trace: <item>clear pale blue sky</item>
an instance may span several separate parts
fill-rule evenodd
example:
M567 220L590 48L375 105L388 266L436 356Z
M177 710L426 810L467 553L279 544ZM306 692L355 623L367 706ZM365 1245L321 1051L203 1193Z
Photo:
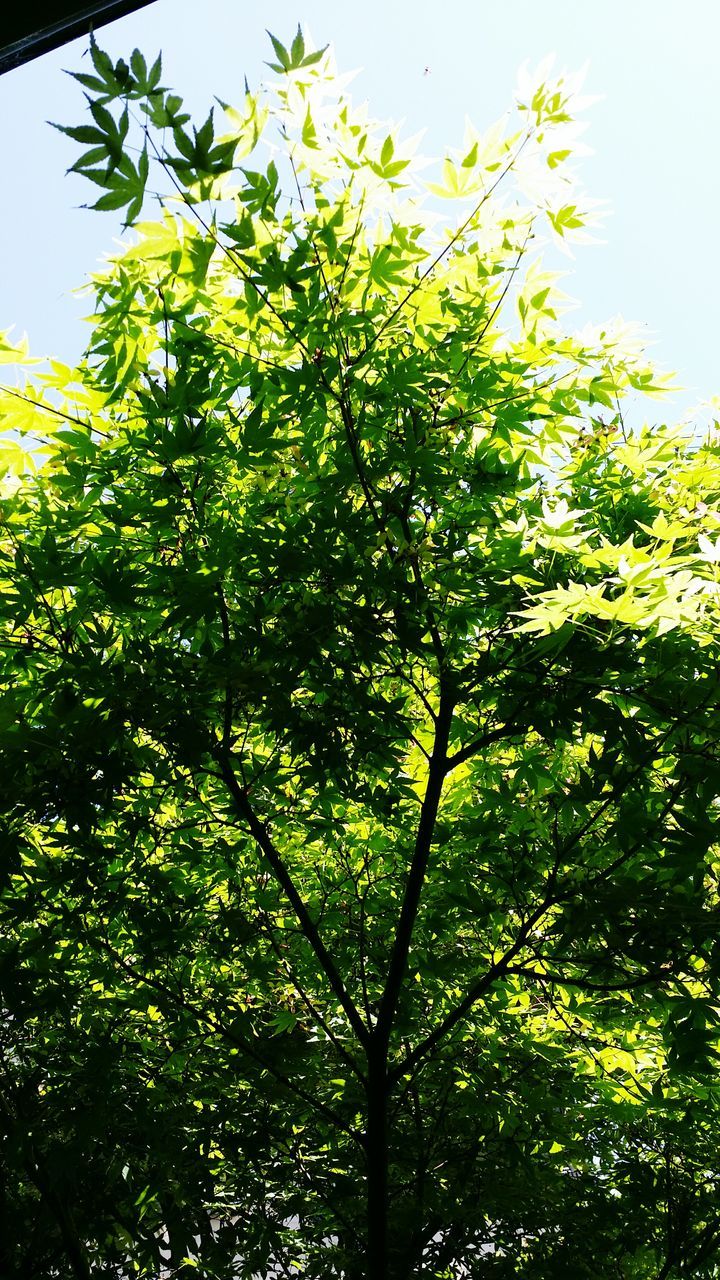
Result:
M581 174L589 195L608 199L614 214L605 222L602 245L579 248L566 289L582 303L571 319L578 324L619 314L643 322L655 337L654 357L678 372L685 389L678 408L720 391L720 169L718 165L720 10L717 0L605 0L601 5L568 0L364 0L354 4L315 0L160 0L100 31L98 41L115 56L126 56L136 44L150 57L163 48L164 82L182 94L191 109L204 116L215 94L231 102L241 95L244 74L256 86L270 51L264 27L289 40L299 20L319 43L333 41L341 70L363 68L351 89L356 99L368 98L373 116L405 121L408 133L427 127L422 152L433 155L461 142L465 115L484 128L509 106L519 64L555 51L559 66L574 70L589 61L586 92L604 96L589 111L590 126L584 138L595 153L582 161ZM84 109L80 89L61 69L84 69L86 41L79 41L0 78L0 165L5 193L0 205L0 327L28 332L34 352L72 360L81 350L86 330L80 319L90 302L71 295L111 245L119 225L115 215L91 214L78 206L91 197L83 180L63 175L78 149L44 122L78 123Z

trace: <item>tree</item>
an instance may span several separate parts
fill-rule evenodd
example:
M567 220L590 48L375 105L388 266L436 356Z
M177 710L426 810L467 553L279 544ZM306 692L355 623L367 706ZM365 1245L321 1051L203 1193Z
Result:
M64 130L87 149L74 166L102 189L95 209L123 209L135 233L95 278L94 336L77 370L60 365L4 389L2 533L2 902L0 1062L5 1273L19 1276L300 1275L323 1277L718 1276L717 1199L717 800L720 793L720 702L717 670L720 459L717 432L629 422L633 396L659 394L665 384L622 324L573 335L563 324L564 298L541 252L581 236L590 219L571 173L578 86L570 78L524 77L514 124L468 135L425 196L411 145L351 107L328 51L308 51L300 31L288 50L274 38L273 86L197 129L138 51L117 65L93 43L93 74L81 74L92 122ZM148 183L162 187L156 219L139 222ZM6 335L3 359L28 358Z

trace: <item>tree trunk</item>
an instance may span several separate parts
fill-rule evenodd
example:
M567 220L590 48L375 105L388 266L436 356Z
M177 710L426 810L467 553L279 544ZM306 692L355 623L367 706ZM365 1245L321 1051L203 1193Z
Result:
M387 1108L388 1096L387 1065L387 1044L374 1038L368 1050L367 1113L366 1150L367 1156L367 1257L366 1272L367 1280L389 1280L388 1245L388 1154Z

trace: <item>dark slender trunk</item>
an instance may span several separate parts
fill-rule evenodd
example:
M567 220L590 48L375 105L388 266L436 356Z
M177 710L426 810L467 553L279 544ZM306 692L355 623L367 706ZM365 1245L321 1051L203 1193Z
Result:
M388 1093L387 1066L387 1043L375 1037L368 1048L367 1111L366 1149L367 1159L367 1255L366 1272L367 1280L389 1280L388 1243L388 1139L387 1113Z

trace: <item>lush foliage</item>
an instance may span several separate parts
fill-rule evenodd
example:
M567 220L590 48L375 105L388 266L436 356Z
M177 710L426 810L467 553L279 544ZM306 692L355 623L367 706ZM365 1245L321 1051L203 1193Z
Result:
M275 40L274 83L191 133L183 106L137 52L117 66L94 45L88 123L65 131L87 148L75 167L101 188L96 209L124 209L134 232L97 277L93 337L79 369L54 365L2 391L3 443L0 760L4 779L0 874L0 1097L3 1275L52 1277L198 1275L417 1276L717 1276L720 1224L716 1203L717 853L713 841L720 788L718 646L720 452L717 435L639 423L640 395L663 386L622 324L573 335L563 322L564 298L540 254L580 237L591 218L572 178L577 85L526 76L512 121L467 138L426 188L413 145L353 108L327 51L308 52L300 34L287 50ZM156 186L161 192L154 220L137 221ZM6 337L3 360L26 358Z

